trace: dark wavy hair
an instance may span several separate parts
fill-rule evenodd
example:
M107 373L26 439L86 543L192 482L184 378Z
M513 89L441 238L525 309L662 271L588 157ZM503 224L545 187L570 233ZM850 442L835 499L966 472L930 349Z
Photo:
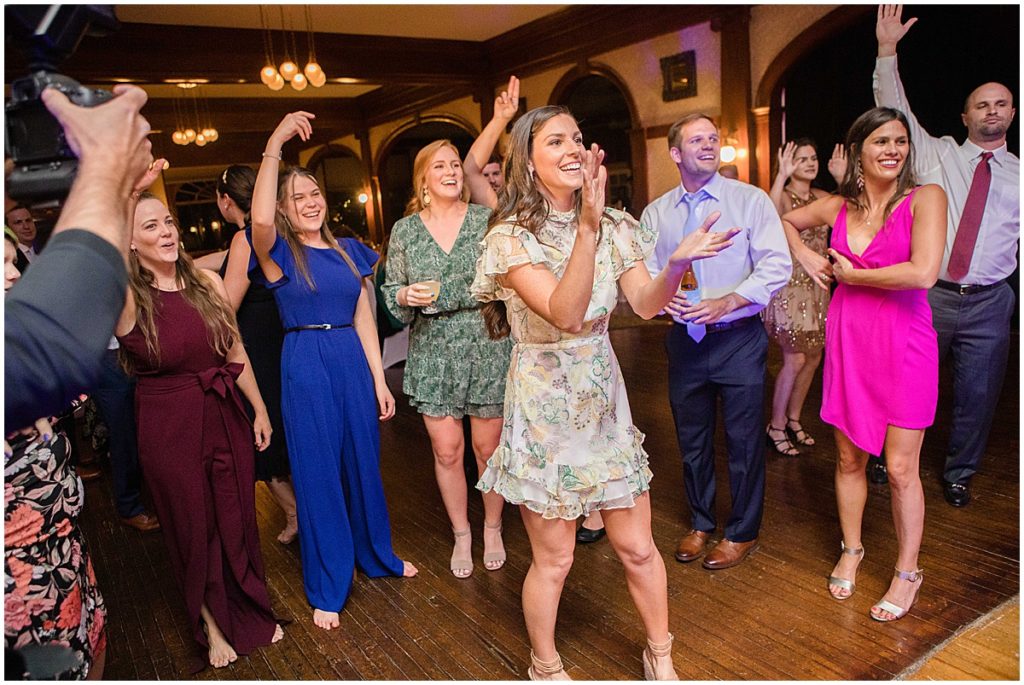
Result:
M885 124L895 120L900 122L906 130L909 147L907 155L897 181L897 186L893 194L886 203L883 220L887 219L891 212L908 191L918 184L913 170L915 159L915 148L911 138L909 122L904 114L898 110L887 107L875 107L859 116L852 124L847 134L845 143L849 161L844 177L838 188L838 194L845 198L850 205L863 212L867 208L863 190L858 184L858 178L862 172L860 159L865 141L876 130Z

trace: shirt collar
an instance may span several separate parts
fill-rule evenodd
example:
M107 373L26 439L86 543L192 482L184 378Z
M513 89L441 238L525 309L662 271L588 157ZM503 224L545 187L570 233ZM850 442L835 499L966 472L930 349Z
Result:
M1006 142L998 148L991 150L985 150L968 139L966 139L961 147L966 154L969 160L973 160L979 157L983 153L987 151L993 153L993 161L1001 165L1004 163L1008 150Z
M716 172L710 180L693 194L704 192L709 198L716 200L720 200L722 193L722 187L724 184L724 178ZM683 200L684 195L690 194L683 185L682 182L676 186L673 206L678 206Z

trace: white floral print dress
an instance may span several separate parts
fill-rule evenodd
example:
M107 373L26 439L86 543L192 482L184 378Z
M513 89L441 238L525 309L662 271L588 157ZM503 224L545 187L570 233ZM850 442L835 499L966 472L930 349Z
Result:
M482 301L504 300L514 344L504 397L504 422L500 442L476 487L485 492L495 490L509 503L522 504L545 518L574 519L595 509L631 508L636 497L649 489L652 476L642 444L645 436L633 424L622 375L608 336L608 321L617 301L617 279L653 251L656 236L627 213L607 208L601 224L593 289L582 332L573 334L557 329L527 307L523 300L512 290L501 285L499 277L513 267L528 263L545 265L557 278L562 276L576 236L576 213L550 212L546 223L536 235L510 222L497 225L486 235L471 291Z

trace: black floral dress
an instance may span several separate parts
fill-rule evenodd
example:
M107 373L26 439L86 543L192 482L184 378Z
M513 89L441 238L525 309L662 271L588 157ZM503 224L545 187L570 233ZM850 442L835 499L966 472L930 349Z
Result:
M70 648L78 662L77 668L61 675L61 679L84 679L88 674L94 659L105 647L106 607L97 586L94 572L77 520L83 506L83 485L70 463L70 446L66 437L59 432L49 443L35 441L15 446L13 455L5 460L4 479L5 501L5 556L4 603L5 647L18 649L30 644L64 645Z

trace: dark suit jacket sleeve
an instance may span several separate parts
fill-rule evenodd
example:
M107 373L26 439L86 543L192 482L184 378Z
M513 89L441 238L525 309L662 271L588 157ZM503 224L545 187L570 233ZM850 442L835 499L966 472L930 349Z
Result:
M54 236L26 274L8 293L5 303L5 433L27 426L40 417L59 413L78 395L90 389L99 375L102 359L125 301L127 275L122 256L111 244L87 231L71 229Z

